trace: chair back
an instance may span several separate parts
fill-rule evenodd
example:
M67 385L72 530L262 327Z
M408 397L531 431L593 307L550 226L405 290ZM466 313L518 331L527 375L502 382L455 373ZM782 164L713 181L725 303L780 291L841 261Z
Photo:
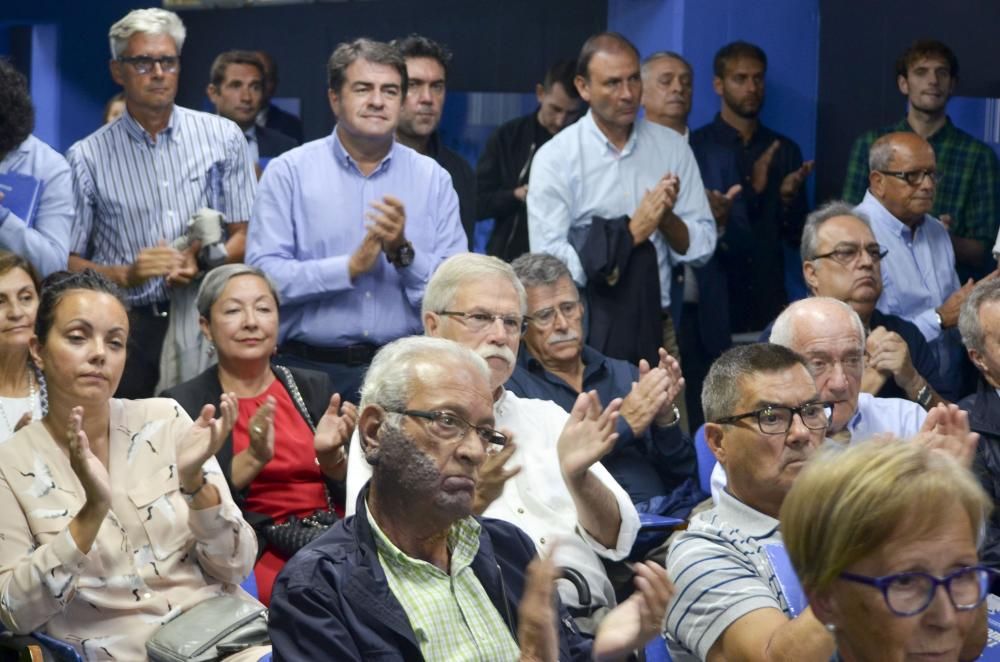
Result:
M704 424L697 429L694 440L696 452L699 478L699 488L706 494L711 494L711 475L717 461L708 446L704 431L705 427Z

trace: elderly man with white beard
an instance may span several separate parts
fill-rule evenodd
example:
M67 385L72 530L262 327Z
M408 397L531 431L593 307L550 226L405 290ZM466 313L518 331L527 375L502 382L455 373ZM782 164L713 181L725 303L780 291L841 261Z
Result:
M481 355L490 366L496 428L510 433L515 441L484 463L475 495L475 513L513 523L526 532L544 557L553 549L556 565L576 570L585 579L592 597L589 607L583 606L574 586L560 581L560 596L575 614L584 614L615 605L615 593L599 557L616 561L628 556L639 529L638 514L628 495L599 461L615 446L621 399L614 399L603 410L596 392L580 393L570 413L549 401L518 397L503 387L515 368L518 345L525 323L527 300L524 288L509 265L496 258L474 254L461 254L448 259L438 269L425 290L422 313L426 335L453 340ZM349 510L372 473L355 434L351 441L348 463L347 502Z

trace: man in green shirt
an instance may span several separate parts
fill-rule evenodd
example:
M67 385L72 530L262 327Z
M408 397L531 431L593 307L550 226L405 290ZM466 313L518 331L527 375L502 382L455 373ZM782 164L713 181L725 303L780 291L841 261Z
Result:
M553 584L556 572L549 561L530 562L536 552L530 538L510 523L473 517L473 501L481 467L487 456L510 443L509 433L494 430L493 396L486 361L458 343L436 338L410 337L385 345L373 359L363 384L358 431L366 459L373 467L372 478L358 497L356 515L343 520L286 565L274 588L269 623L276 660L351 659L387 658L495 662L570 659L621 659L659 633L673 589L662 566L650 562L636 564L636 593L606 615L592 641L584 639L557 600ZM614 415L609 420L582 418L573 422L580 427L614 425Z
M989 252L997 235L1000 210L1000 162L991 148L953 125L946 113L946 104L954 90L959 67L957 58L947 45L935 40L917 40L901 55L896 64L897 83L901 93L908 97L907 115L896 124L866 132L855 141L848 162L843 198L856 205L861 202L868 187L870 146L881 136L893 132L912 131L927 140L934 150L938 174L943 178L937 185L935 201L930 213L941 220L949 229L955 252L960 282L971 278L978 280L994 268Z

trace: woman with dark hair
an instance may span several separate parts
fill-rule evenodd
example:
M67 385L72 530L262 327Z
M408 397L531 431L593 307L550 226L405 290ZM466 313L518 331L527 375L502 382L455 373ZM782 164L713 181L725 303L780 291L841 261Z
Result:
M164 392L164 396L174 398L193 416L203 402L216 400L224 391L237 396L238 415L232 432L216 455L244 516L258 532L262 554L255 567L258 595L263 604L269 604L272 585L279 571L296 550L281 542L277 536L288 537L289 517L309 517L320 511L327 525L343 515L346 456L344 445L353 431L358 409L333 394L326 373L271 364L279 336L278 294L264 272L244 264L229 264L211 270L200 285L197 302L202 330L214 348L219 361L197 377ZM273 527L286 525L284 534Z
M126 112L126 107L125 98L123 92L119 92L110 98L105 105L103 116L103 124L107 124L115 120Z
M33 266L21 256L0 249L0 444L16 431L33 420L41 419L45 409L45 383L41 374L29 360L29 342L34 333L35 318L38 306L39 277Z
M209 598L226 595L254 603L238 586L252 568L256 550L256 538L233 502L214 456L236 419L236 399L228 393L221 397L221 418L213 418L215 406L204 404L194 423L176 403L167 399L121 400L113 398L125 364L130 321L119 289L104 277L90 270L79 273L58 272L44 282L31 347L32 359L47 377L50 407L44 418L25 427L0 446L0 616L3 626L19 635L40 629L71 644L86 659L145 660L147 641L160 626Z

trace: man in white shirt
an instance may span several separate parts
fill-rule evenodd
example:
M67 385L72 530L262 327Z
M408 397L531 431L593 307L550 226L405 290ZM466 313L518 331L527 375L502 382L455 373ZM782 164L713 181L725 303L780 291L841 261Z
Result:
M655 249L659 280L663 345L671 355L678 356L674 327L669 315L672 266L683 263L703 264L710 258L716 246L716 229L697 164L684 138L671 129L637 118L642 91L638 50L618 33L602 33L587 39L579 56L575 84L580 95L591 107L586 115L540 148L533 161L528 190L528 223L531 251L553 254L567 264L578 286L589 284L579 250L596 217L614 219L626 217L633 254L649 239ZM612 272L606 279L611 286L617 275Z
M453 340L476 351L490 366L497 429L513 435L514 443L484 462L476 492L475 513L514 523L529 535L542 555L548 555L556 544L554 556L557 566L575 568L585 579L592 595L591 607L615 606L614 592L599 557L620 561L628 555L639 528L638 515L629 497L598 460L613 448L617 435L614 431L621 400L615 399L603 411L595 393L582 393L570 414L550 401L518 398L502 387L515 368L516 354L525 319L526 294L510 266L496 258L473 254L461 254L444 261L428 284L423 302L423 318L426 335ZM347 493L348 514L371 472L356 434L352 439L348 462ZM575 589L567 582L560 582L560 596L570 608L583 606Z

